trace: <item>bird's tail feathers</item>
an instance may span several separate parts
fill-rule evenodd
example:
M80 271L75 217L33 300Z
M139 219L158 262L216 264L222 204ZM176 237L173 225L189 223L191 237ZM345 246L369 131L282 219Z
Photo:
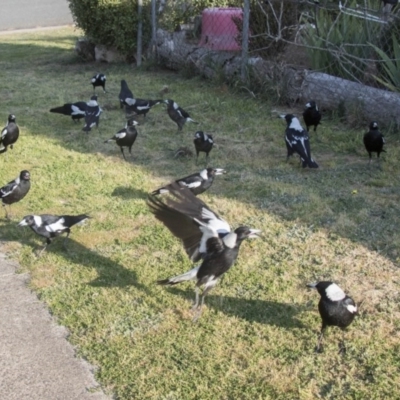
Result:
M157 284L162 285L174 285L182 282L196 279L198 270L199 270L199 266L198 266L181 275L166 279L157 281Z
M65 110L64 106L59 106L61 107L57 107L50 109L50 112L55 113L65 114Z

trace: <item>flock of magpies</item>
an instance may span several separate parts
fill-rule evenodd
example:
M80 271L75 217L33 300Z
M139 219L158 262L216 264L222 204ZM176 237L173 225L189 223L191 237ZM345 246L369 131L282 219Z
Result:
M147 203L150 210L182 243L189 259L200 264L184 274L157 281L161 285L172 285L191 280L196 281L196 295L194 307L194 321L199 318L206 294L217 284L224 273L230 269L237 259L240 246L245 239L260 237L261 231L244 225L232 230L229 224L197 197L212 186L215 177L225 173L225 169L208 167L197 173L183 177L156 190L149 194ZM138 134L136 128L138 115L145 116L153 106L164 102L167 106L167 113L181 131L186 122L196 122L174 100L145 100L134 97L125 80L122 80L119 96L120 107L125 109L127 120L126 126L105 142L116 141L125 160L124 147L130 152ZM318 307L322 322L322 326L316 350L321 352L323 335L327 326L337 326L344 330L353 320L358 311L354 300L348 296L334 282L322 281L307 286L317 289L321 297ZM286 122L285 140L288 158L295 153L299 155L303 167L319 168L311 156L308 132L312 126L315 132L321 121L321 114L315 102L310 100L306 105L303 115L306 129L302 127L298 118L291 114L282 115ZM28 226L37 234L45 238L46 242L39 255L44 251L54 237L66 233L64 244L70 233L71 227L90 218L87 214L75 215L26 215L18 225ZM74 121L85 119L83 130L88 133L95 126L99 125L101 110L94 93L89 102L67 103L60 107L52 108L50 112L71 116ZM5 207L23 199L30 190L30 173L24 169L17 178L0 188L0 196L8 219L10 215ZM371 153L376 152L378 157L383 150L384 139L376 122L371 122L369 131L364 135L364 144L371 160ZM19 136L19 129L14 115L9 115L7 124L1 132L0 154L6 152L8 147L12 148ZM195 133L194 143L198 158L199 152L205 152L207 159L214 143L211 135L199 131ZM106 94L106 78L105 74L97 74L91 80L94 92L97 87L102 87ZM345 349L343 340L340 349Z

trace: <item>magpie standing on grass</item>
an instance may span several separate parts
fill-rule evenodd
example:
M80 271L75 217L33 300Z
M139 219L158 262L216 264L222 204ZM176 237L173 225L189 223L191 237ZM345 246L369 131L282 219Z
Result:
M9 205L11 211L11 204L18 202L24 198L30 189L30 174L26 169L20 172L19 177L0 188L0 197L2 200L2 204L5 208L6 217L8 220L9 215L5 206Z
M127 147L131 156L132 156L131 149L137 137L138 133L135 127L139 123L135 120L130 118L126 124L125 128L120 130L111 138L103 142L106 143L114 141L119 146L124 159L126 159L123 148Z
M285 133L285 141L287 149L287 159L295 153L299 154L302 164L303 169L308 166L310 168L318 168L318 164L313 160L311 156L309 139L307 131L303 129L297 117L291 114L287 114L280 117L285 119L287 123L287 127Z
M181 131L184 125L187 121L192 122L196 124L198 124L198 122L194 121L187 112L180 107L175 101L171 99L168 99L163 101L165 102L163 103L167 104L167 112L172 121L176 123L178 127L178 131Z
M98 127L99 123L99 118L102 111L97 101L97 95L92 95L90 101L86 103L85 120L85 125L83 129L81 129L87 133L95 126Z
M170 197L148 195L148 205L151 211L175 236L181 240L188 255L194 262L202 260L200 265L181 275L158 281L159 285L173 285L186 281L192 280L196 281L196 297L194 307L195 312L194 322L200 315L205 296L216 285L219 278L230 269L237 259L240 246L244 239L258 237L260 232L243 225L232 231L228 223L222 219L188 189L174 182L169 188ZM200 301L199 294L199 289L203 285L203 290Z
M372 153L375 152L377 153L377 158L379 161L380 153L385 151L383 148L385 141L383 134L379 130L378 125L376 121L372 121L369 126L369 131L364 134L363 141L366 149L369 155L369 163L371 163L372 157Z
M201 152L205 152L206 154L206 161L208 162L209 153L212 149L214 142L212 136L209 134L207 134L202 131L198 131L195 133L194 140L194 144L196 151L196 162L197 164L199 153Z
M322 281L317 283L307 284L308 287L317 289L321 297L318 306L319 311L322 321L322 325L316 349L317 352L321 352L323 335L328 326L336 326L342 329L343 335L340 351L345 351L344 340L344 329L351 324L354 318L357 314L357 307L353 299L347 295L337 284L329 281Z
M126 98L125 101L127 104L126 108L126 112L127 116L138 115L144 115L145 118L147 116L146 115L154 105L157 105L163 102L163 100L149 100L130 98Z
M64 115L71 116L71 117L74 122L78 122L79 120L80 119L85 117L85 115L87 107L87 103L85 102L77 102L73 103L65 103L63 106L57 107L50 109L50 112L54 113L58 113Z
M132 92L129 88L126 81L125 80L121 80L121 87L119 95L120 107L121 108L128 105L129 104L125 101L128 99L133 99L134 97Z
M303 119L306 126L307 133L308 131L309 133L309 128L314 125L314 132L316 132L317 127L320 123L322 117L317 105L316 106L316 102L312 100L313 101L309 101L305 106L305 109L303 113Z
M221 168L206 168L199 172L182 178L175 181L179 185L187 188L196 196L204 192L212 186L215 176L224 174L227 172ZM171 184L160 188L152 192L152 195L158 195L170 192L168 191Z
M93 87L93 91L95 92L95 88L97 87L101 87L103 88L103 92L106 93L105 87L106 83L106 75L105 75L101 73L94 75L91 80L91 83Z
M50 243L53 238L66 232L67 234L64 240L64 248L67 239L70 233L70 228L74 225L81 223L90 217L86 214L82 214L77 216L64 215L60 216L45 214L42 215L28 215L24 217L18 225L19 226L29 226L34 232L43 237L46 238L46 243L41 251L39 255L43 252Z
M6 125L2 130L0 136L0 154L6 152L9 145L12 150L14 144L15 144L18 139L19 135L19 128L17 124L16 123L16 119L15 115L11 114L8 116L8 120Z

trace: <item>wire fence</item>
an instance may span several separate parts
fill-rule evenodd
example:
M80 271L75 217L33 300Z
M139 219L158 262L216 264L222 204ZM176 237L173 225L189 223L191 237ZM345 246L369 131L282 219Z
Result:
M254 60L261 59L292 68L315 71L355 83L382 90L398 92L400 88L400 6L393 0L380 1L376 0L311 1L299 0L245 0L229 2L229 7L219 7L203 8L200 2L177 0L152 0L152 25L151 54L157 58L157 33L161 30L168 32L180 32L184 34L185 44L191 44L195 49L201 48L204 53L228 52L240 58L240 74L242 81L247 79Z

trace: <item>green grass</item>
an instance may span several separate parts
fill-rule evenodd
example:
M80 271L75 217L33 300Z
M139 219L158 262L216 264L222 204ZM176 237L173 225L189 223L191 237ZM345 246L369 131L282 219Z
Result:
M72 52L78 32L61 30L0 36L0 108L4 122L9 112L15 113L22 133L14 149L1 156L0 183L6 183L27 168L31 173L32 189L26 198L13 206L14 220L0 219L0 238L5 252L20 262L22 271L31 273L31 286L58 320L70 330L70 340L81 355L97 367L97 377L105 391L121 399L250 399L387 399L400 397L399 265L400 261L400 150L398 133L387 133L387 149L380 166L375 162L370 166L361 140L365 129L352 129L326 116L318 132L319 141L311 134L312 151L321 168L315 171L300 169L297 158L285 163L284 124L266 104L241 93L231 93L223 83L183 78L169 71L133 69L131 65L83 63ZM243 223L263 230L263 239L244 242L236 265L206 299L206 307L198 323L192 323L191 303L194 297L193 285L185 284L169 289L155 285L156 280L186 271L191 266L179 242L149 213L145 201L148 192L173 179L201 169L203 158L197 167L194 159L173 159L172 151L183 145L191 148L195 129L213 133L217 146L210 154L210 165L227 169L228 174L218 178L202 199L235 227ZM119 80L126 79L135 96L157 98L162 87L169 86L169 96L190 112L201 126L186 125L182 134L176 134L176 126L169 120L163 105L154 108L138 128L139 134L130 162L124 162L116 145L102 143L125 125L125 120L118 104ZM334 280L361 304L361 315L347 331L347 355L338 355L339 329L329 329L323 355L313 352L320 326L317 293L307 290L305 284L317 280ZM76 214L88 211L93 218L83 227L74 227L66 251L57 239L39 259L35 254L44 242L30 230L15 227L25 214L36 213ZM48 113L48 109L68 101L88 100L92 92L89 80L97 72L104 72L108 79L108 94L99 93L99 104L105 109L98 129L87 135L69 117Z

